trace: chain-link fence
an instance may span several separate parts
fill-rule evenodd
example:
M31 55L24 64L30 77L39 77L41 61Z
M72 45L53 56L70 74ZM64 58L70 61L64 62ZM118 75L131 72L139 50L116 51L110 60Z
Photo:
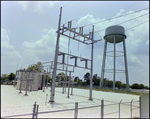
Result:
M1 119L2 118L8 118L12 117L19 118L24 117L37 118L38 116L39 115L44 114L46 116L51 116L53 115L48 115L46 114L62 113L64 114L66 112L65 116L66 115L67 115L69 111L70 116L70 118L72 114L72 117L76 118L81 117L85 117L85 115L89 117L93 117L93 113L95 113L94 115L95 117L98 116L101 118L106 118L113 114L114 115L110 117L114 117L113 116L116 118L121 118L123 117L122 114L124 112L128 114L128 117L132 118L135 117L140 117L140 97L139 100L133 100L133 99L129 102L123 102L123 100L122 100L119 102L115 102L102 99L100 99L100 105L85 106L87 102L76 102L75 104L73 103L65 103L57 104L56 102L55 106L64 106L68 104L71 105L73 105L69 107L71 108L59 110L48 110L44 111L40 111L40 107L41 109L42 110L43 110L44 107L42 105L41 107L35 103L32 109L32 113L28 113L24 114L21 113L17 115L13 115L13 112L11 116L2 115ZM29 108L28 109L21 107L20 108L18 107L18 110L20 110L20 112L25 112L23 111L30 112L31 112L31 110L28 110ZM95 110L99 110L99 114L94 111ZM4 110L8 111L10 109L3 109L4 112ZM137 111L139 111L139 115L137 115ZM130 109L128 109L123 106L126 106ZM94 109L90 111L90 114L89 111L87 111L91 109ZM15 112L16 110L17 108L15 108ZM133 111L136 110L136 112ZM139 104L134 104L137 103ZM84 112L84 116L83 114Z

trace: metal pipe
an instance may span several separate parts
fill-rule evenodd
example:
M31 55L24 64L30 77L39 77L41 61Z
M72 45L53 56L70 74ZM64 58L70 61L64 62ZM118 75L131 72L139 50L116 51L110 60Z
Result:
M120 117L120 105L122 101L122 99L119 103L119 119Z
M37 119L38 113L38 111L39 105L37 105L36 115L36 119Z
M21 93L22 84L22 80L20 80L20 85L19 89L20 87L20 92L18 93ZM23 72L21 72L21 79L23 76Z
M140 113L139 117L141 118L141 95L139 98L139 115Z
M64 84L63 82L63 87L62 92L64 95Z
M28 86L28 79L26 79L26 91L25 96L27 96L27 92Z
M101 118L103 118L104 114L104 100L102 98L101 103Z
M71 72L69 72L69 78L68 89L68 93L67 98L69 98L70 85L71 77Z
M47 80L46 88L47 90L48 86L48 78L45 79L47 79L46 82ZM48 67L47 69L47 74L48 72Z
M45 83L46 75L44 75L43 87L43 92L45 92Z
M131 119L132 117L132 103L134 99L133 98L131 102L130 102L131 114Z
M89 100L93 100L92 97L92 83L93 69L93 52L94 46L93 42L94 38L94 26L93 24L92 35L92 45L91 58L91 72L90 83L90 87Z
M35 104L33 106L33 112L32 117L33 119L35 115L36 105L36 101Z
M73 94L73 81L72 83L71 94L72 96Z
M75 105L75 111L74 118L77 118L78 116L78 102L76 102Z
M47 98L48 94L46 94L46 97L45 106L47 102Z

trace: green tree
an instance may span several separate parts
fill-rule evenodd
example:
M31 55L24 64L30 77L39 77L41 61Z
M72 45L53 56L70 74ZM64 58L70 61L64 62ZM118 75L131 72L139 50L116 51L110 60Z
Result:
M104 78L103 81L103 86L108 86L108 82L107 78Z
M84 86L86 85L86 81L84 81L80 84Z
M109 81L108 79L108 87L113 87L113 81Z
M47 71L42 68L44 67L43 64L40 62L38 62L38 63L31 66L29 65L27 69L33 71L41 71L45 72Z
M131 85L131 88L134 89L139 89L140 88L139 84L135 83Z
M77 82L79 78L80 77L75 77L74 80L74 82Z
M81 84L82 82L81 78L80 80L79 78L78 81L77 85Z
M94 85L99 85L100 81L100 77L98 77L94 75L93 78Z
M2 74L1 79L1 84L3 84L3 83L8 81L8 75L6 74Z
M7 80L8 79L8 75L6 74L2 74L1 80Z
M61 73L57 74L56 78L58 79L56 80L61 79L61 81L64 81L65 77L65 74L63 72L59 72Z
M14 73L10 73L8 76L9 81L15 80L15 74Z
M139 84L139 88L142 89L144 89L144 85L143 84Z
M144 89L148 89L149 91L149 87L148 86L144 86Z
M123 82L121 87L123 88L126 88L126 84L124 83Z
M86 84L89 85L90 83L90 73L88 71L84 76L84 80L86 80Z
M115 83L115 87L119 87L117 88L120 89L122 85L122 82L120 81L116 81Z

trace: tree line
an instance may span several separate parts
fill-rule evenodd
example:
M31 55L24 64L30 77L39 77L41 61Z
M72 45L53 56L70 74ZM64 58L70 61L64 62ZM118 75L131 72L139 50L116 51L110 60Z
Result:
M88 72L83 76L84 80L85 81L79 80L81 79L77 80L77 78L74 79L74 81L78 81L78 86L79 85L90 85L90 73ZM141 84L135 83L131 85L129 85L130 88L135 89L149 89L149 87L144 85L145 84ZM112 88L113 86L113 81L106 78L104 78L103 81L103 86L105 87ZM98 74L94 74L92 78L93 85L98 86L99 86L101 79L101 78L96 75ZM116 88L121 89L122 87L122 89L126 88L126 84L121 82L122 81L115 81L115 87L118 87Z
M74 82L78 82L77 83L76 85L87 86L85 85L90 85L90 74L88 71L83 77L84 80L80 79L78 78L80 77L74 77ZM2 74L1 79L1 84L3 84L5 82L12 82L10 81L15 80L15 74L13 73L8 74L10 75L4 74ZM29 65L27 69L28 70L41 71L46 72L43 68L43 66L41 62L38 62L38 63L32 66ZM129 85L130 88L135 89L149 89L149 87L148 86L144 86L144 84L141 84L135 83L131 85ZM105 87L112 88L113 86L113 81L106 78L104 78L103 81L103 86ZM101 78L96 75L98 74L94 74L92 78L92 81L93 85L98 86L99 86L101 79ZM59 72L56 76L56 82L60 81L64 81L66 76L65 75L62 71L60 74ZM122 89L126 88L126 84L121 82L122 81L115 81L115 87L117 87L119 89L123 88ZM52 78L47 75L46 78L45 82L46 80L46 83L48 79L48 83L50 83L52 79ZM67 81L69 81L69 77L67 74Z

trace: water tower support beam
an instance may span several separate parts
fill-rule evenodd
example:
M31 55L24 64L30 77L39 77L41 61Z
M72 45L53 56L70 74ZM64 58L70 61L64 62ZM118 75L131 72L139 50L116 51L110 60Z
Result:
M106 55L107 44L107 40L105 40L104 48L103 59L102 66L101 77L100 84L100 88L103 88L103 82L105 69L105 65Z
M125 38L123 41L124 54L125 68L126 80L126 84L127 88L126 86L128 92L129 90L129 82L128 73L127 60L126 50L125 43Z
M116 74L115 76L116 70L115 72L116 68L116 47L115 38L115 34L114 36L114 65L113 69L114 67L113 72L113 91L115 88L115 78Z

